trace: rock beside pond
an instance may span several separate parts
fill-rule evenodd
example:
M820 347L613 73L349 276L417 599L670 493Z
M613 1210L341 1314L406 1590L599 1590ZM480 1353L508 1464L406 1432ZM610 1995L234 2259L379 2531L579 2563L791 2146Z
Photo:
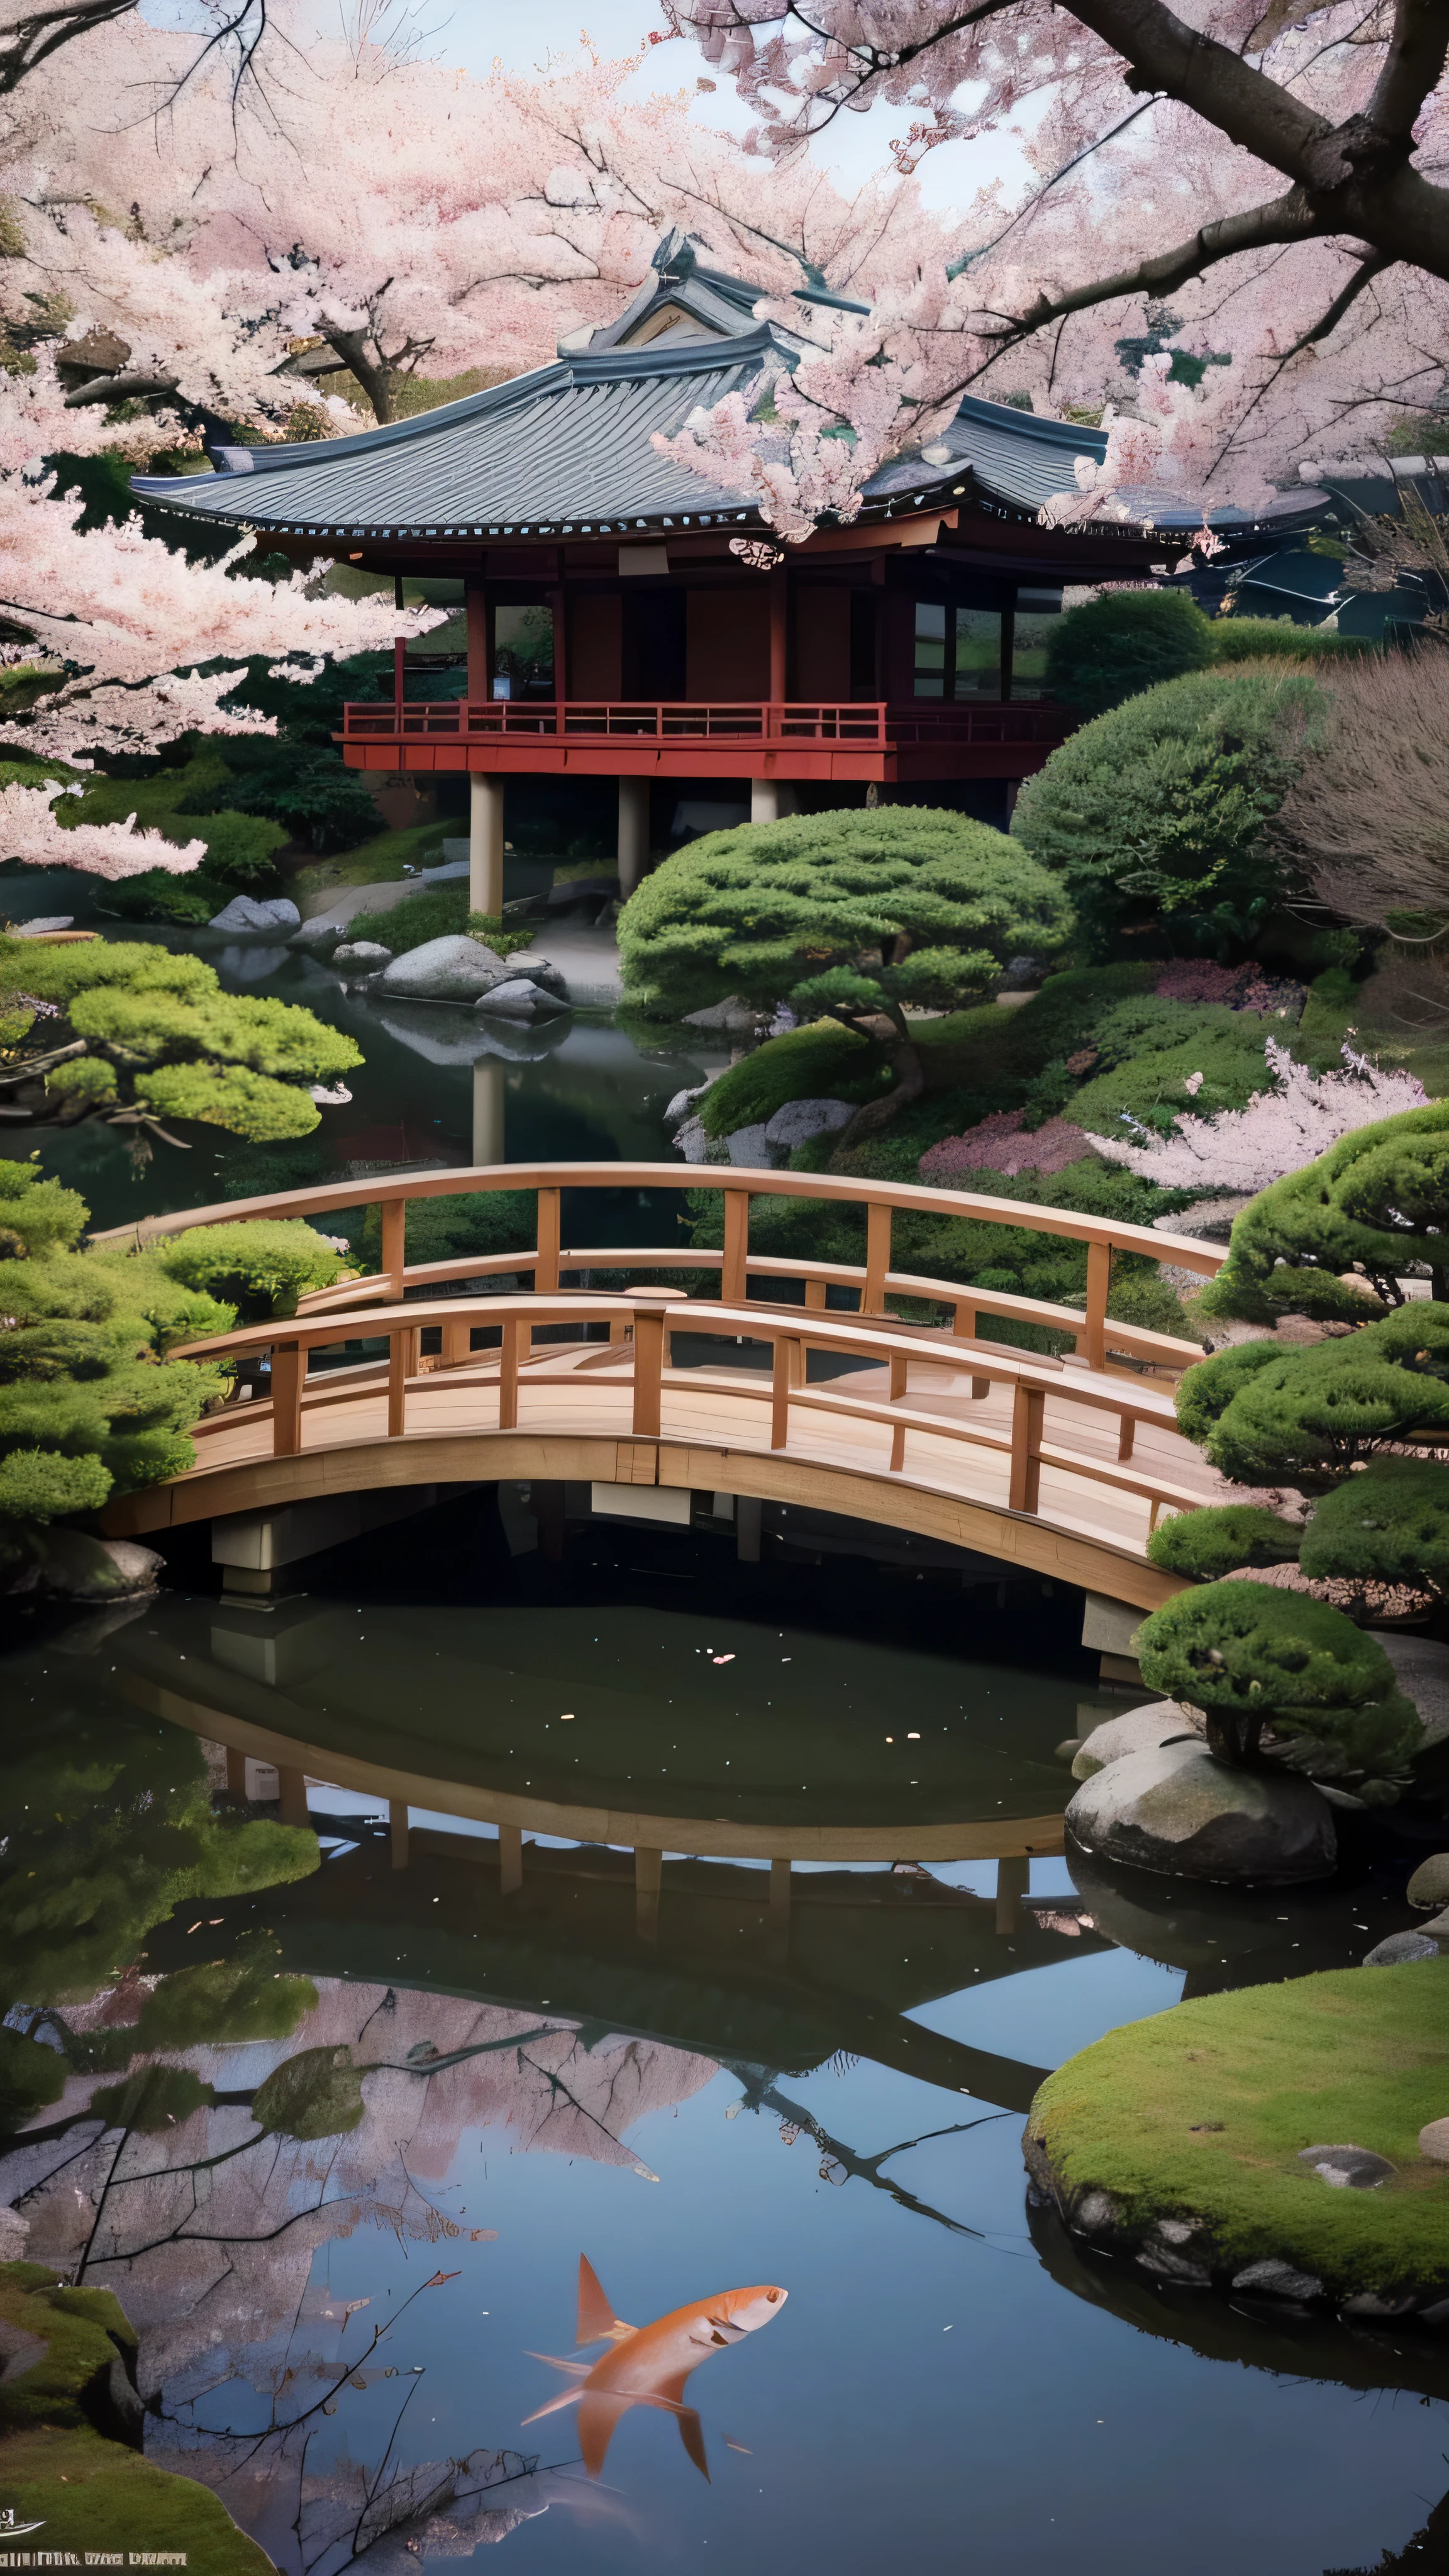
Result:
M568 986L563 971L539 952L514 952L506 959L505 974L508 979L525 978L565 1002L569 1000Z
M1307 2301L1324 2296L1324 2284L1317 2276L1298 2269L1284 2260L1269 2258L1252 2263L1232 2278L1233 2291L1288 2298L1297 2301Z
M525 975L510 973L480 994L474 1006L478 1012L528 1024L558 1016L569 1009L567 1000Z
M1361 2190L1377 2188L1393 2177L1396 2169L1391 2162L1372 2151L1350 2143L1312 2146L1299 2152L1299 2161L1308 2165L1332 2188Z
M1177 1702L1161 1699L1104 1721L1083 1739L1072 1761L1072 1776L1083 1782L1112 1762L1178 1738L1190 1738L1199 1744L1202 1740Z
M1449 1904L1449 1853L1440 1853L1422 1862L1410 1878L1406 1892L1408 1902L1414 1907L1426 1910L1437 1909Z
M1438 1944L1425 1933L1414 1927L1386 1936L1366 1954L1362 1964L1366 1966L1388 1967L1438 1957Z
M46 1534L38 1578L44 1588L75 1600L104 1603L138 1597L155 1591L164 1560L159 1553L131 1541L104 1539L76 1530L53 1527Z
M1336 1863L1336 1833L1331 1809L1308 1780L1289 1774L1231 1768L1197 1742L1157 1746L1118 1759L1083 1783L1066 1810L1066 1827L1087 1852L1161 1874L1218 1882L1284 1884L1327 1876Z
M302 918L296 904L284 897L261 899L238 895L210 921L209 927L229 933L274 933L279 930L297 931Z
M831 1098L791 1100L775 1112L765 1126L765 1138L771 1149L785 1153L821 1134L837 1132L846 1126L855 1114L853 1105Z
M784 1157L776 1155L769 1142L765 1123L756 1123L731 1132L727 1140L729 1162L734 1165L750 1168L774 1169Z
M1418 2135L1418 2145L1420 2154L1434 2162L1449 2164L1449 2117L1443 2117L1422 2127Z
M360 940L340 944L333 950L331 963L341 972L358 975L380 971L393 961L394 952L379 942Z
M380 991L390 997L472 1004L507 977L504 962L489 946L461 933L436 939L395 957L382 973Z

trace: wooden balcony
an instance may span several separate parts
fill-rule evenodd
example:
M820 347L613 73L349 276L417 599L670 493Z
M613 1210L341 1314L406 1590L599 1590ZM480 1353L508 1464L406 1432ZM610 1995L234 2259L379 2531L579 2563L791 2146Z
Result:
M398 700L349 702L339 738L349 767L385 771L593 775L901 783L968 778L1021 778L1035 771L1072 728L1072 716L1052 704L987 702L945 706L867 702L719 702L467 700Z

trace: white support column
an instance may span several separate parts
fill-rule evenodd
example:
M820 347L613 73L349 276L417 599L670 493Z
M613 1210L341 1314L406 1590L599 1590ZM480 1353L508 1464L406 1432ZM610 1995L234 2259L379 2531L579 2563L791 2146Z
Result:
M618 781L618 869L621 897L626 901L642 881L648 867L650 835L650 781L642 776L621 776Z
M495 917L501 916L503 901L504 776L494 774L471 773L470 782L469 910Z
M797 794L793 782L762 778L751 780L751 820L753 824L770 823L794 814L797 809Z
M498 1165L505 1160L505 1093L503 1060L496 1056L485 1056L475 1061L472 1070L472 1159L474 1166Z

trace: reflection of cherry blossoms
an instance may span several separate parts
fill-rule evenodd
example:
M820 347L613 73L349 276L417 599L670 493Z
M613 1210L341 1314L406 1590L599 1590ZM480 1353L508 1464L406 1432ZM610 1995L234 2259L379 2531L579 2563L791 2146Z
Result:
M550 2501L517 2455L480 2454L399 2474L389 2439L414 2380L364 2302L344 2302L311 2280L316 2250L369 2227L440 2248L491 2236L475 2203L451 2215L437 2202L466 2131L503 2130L513 2151L544 2149L647 2172L623 2137L632 2122L698 2092L716 2073L711 2061L651 2043L608 2036L591 2045L553 2017L445 1996L336 1982L320 1986L317 2002L287 2039L177 2050L150 2061L154 2129L126 2131L87 2115L95 2080L77 2076L0 2164L0 2194L30 2222L29 2256L119 2295L140 2336L139 2387L160 2412L148 2427L148 2450L214 2487L237 2519L297 2576L345 2565L365 2517L367 2543L406 2520L412 2554L463 2554ZM278 2069L294 2068L305 2051L346 2079L334 2117L357 2125L306 2138L258 2127ZM152 1988L142 1979L63 2016L71 2032L129 2026ZM185 2112L197 2085L211 2087L215 2104ZM500 2478L522 2482L484 2503L483 2488ZM371 2406L364 2392L385 2380L395 2383ZM432 2516L421 2539L411 2527L420 2512Z

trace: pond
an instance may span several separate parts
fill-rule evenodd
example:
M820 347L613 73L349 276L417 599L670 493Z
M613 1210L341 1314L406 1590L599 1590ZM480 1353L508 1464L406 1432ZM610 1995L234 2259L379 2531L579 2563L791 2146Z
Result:
M526 1492L478 1488L306 1566L306 1590L265 1609L218 1597L198 1551L154 1602L63 1622L16 1645L6 1667L14 2013L65 2052L65 2089L0 2165L0 2194L31 2221L30 2253L119 2296L140 2334L147 2453L211 2487L290 2576L458 2557L503 2542L521 2564L570 2574L778 2558L865 2574L923 2553L988 2571L1342 2571L1407 2545L1443 2491L1448 2360L1432 2340L1236 2309L1090 2256L1026 2193L1021 2118L1041 2073L1109 2028L1197 1992L1344 1963L1399 1917L1402 1874L1363 1864L1326 1889L1234 1895L1107 1879L1062 1855L1060 1742L1101 1692L1076 1646L1081 1596L786 1542L741 1565L730 1536L572 1518L560 1558L531 1544ZM164 1908L164 1825L231 1783L234 1820L309 1812L323 1858L310 1875ZM666 2350L646 2404L571 2403L616 2314L640 2328L701 2303L709 2323L687 2384ZM96 2086L140 2065L173 2087L89 2110ZM739 2331L720 2294L759 2292ZM512 1872L499 1812L525 1829Z
M1064 1739L1112 1707L1079 1645L1082 1596L866 1530L775 1513L755 1564L727 1525L678 1531L570 1513L560 1551L540 1547L537 1497L474 1487L298 1570L303 1589L268 1606L223 1598L200 1531L174 1541L162 1594L128 1612L13 1620L6 1655L1 1909L8 2031L55 2054L0 2176L37 2258L118 2295L138 2331L147 2454L211 2488L289 2576L336 2576L357 2557L390 2576L501 2543L520 2566L578 2576L765 2560L859 2576L921 2560L1009 2576L1070 2566L1078 2576L1292 2576L1446 2563L1449 2358L1441 2343L1172 2291L1084 2249L1026 2189L1020 2128L1041 2074L1109 2029L1193 1995L1347 1963L1404 1918L1389 1825L1330 1887L1231 1895L1096 1870L1063 1849ZM325 1170L468 1160L474 1072L450 1013L384 1016L306 957L210 948L227 984L302 1001L357 1034L367 1061L323 1132ZM502 1069L508 1158L660 1157L664 1102L724 1059L707 1048L643 1050L600 1015L576 1014L559 1039ZM95 1130L46 1148L104 1226L237 1190L238 1154L199 1131L139 1173ZM616 2319L644 2328L678 2313L628 2409L580 2380L617 2357ZM655 1241L672 1210L599 1199L595 1241ZM293 1877L282 1826L310 1817L321 1865ZM219 1863L212 1801L252 1857Z

